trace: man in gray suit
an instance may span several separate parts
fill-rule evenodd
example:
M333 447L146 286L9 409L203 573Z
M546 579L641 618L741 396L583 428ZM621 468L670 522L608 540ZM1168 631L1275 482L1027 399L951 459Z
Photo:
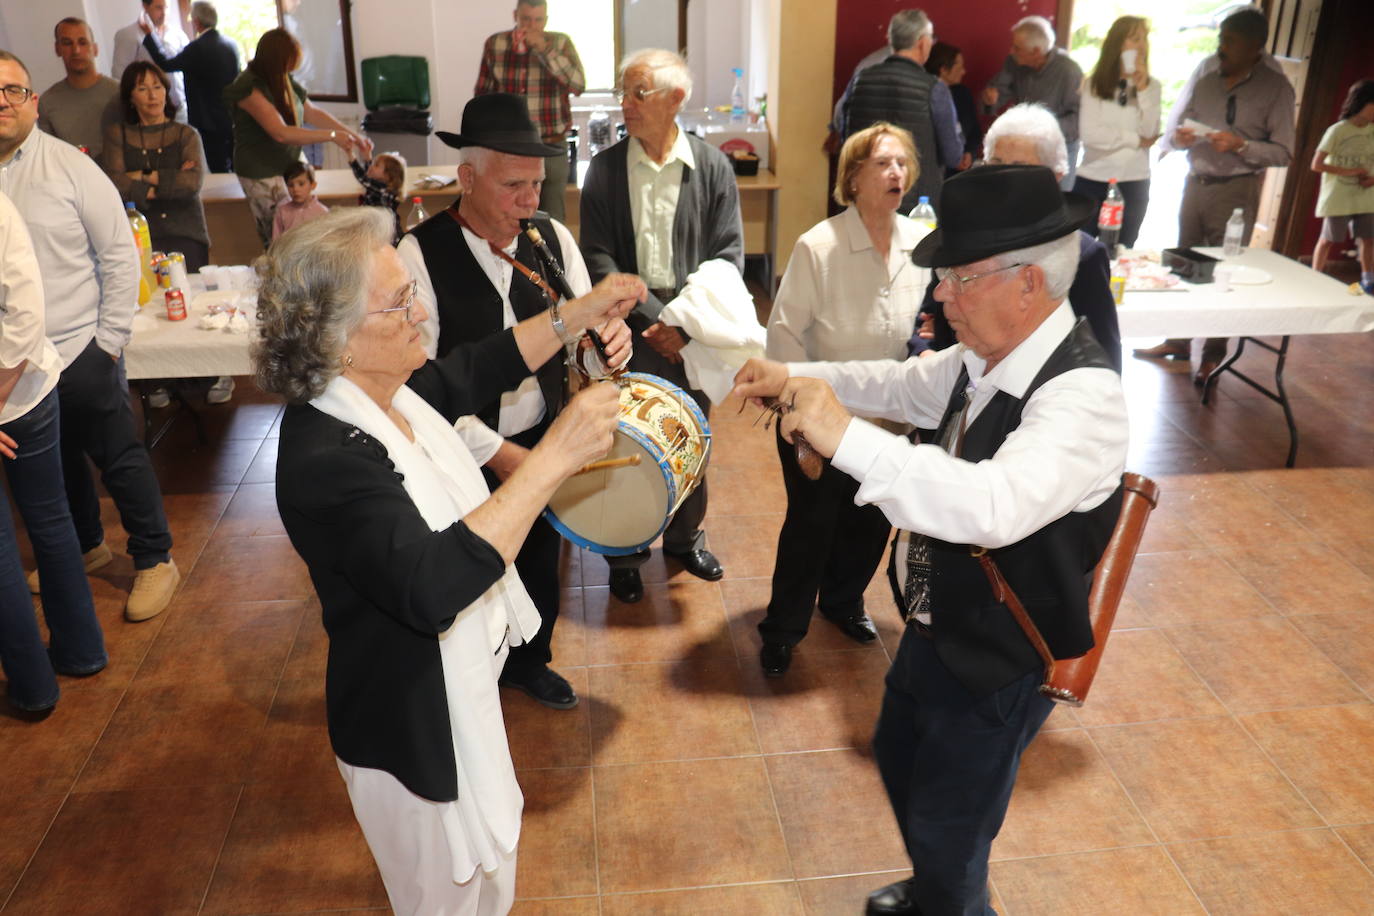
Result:
M729 161L719 150L680 130L674 120L690 96L692 79L683 58L667 50L649 49L632 54L622 65L619 91L628 137L592 159L581 195L581 249L593 282L613 272L638 274L649 288L649 297L626 318L635 336L630 369L658 375L685 388L705 412L711 404L704 393L690 388L680 351L689 340L681 328L660 321L660 313L678 297L689 277L708 261L721 260L743 271L743 232L736 181ZM680 561L690 574L709 580L720 580L724 570L705 546L701 523L706 511L707 485L704 478L678 511L664 534L664 553ZM620 601L635 602L644 595L639 568L650 556L648 550L628 556L608 558L611 591Z

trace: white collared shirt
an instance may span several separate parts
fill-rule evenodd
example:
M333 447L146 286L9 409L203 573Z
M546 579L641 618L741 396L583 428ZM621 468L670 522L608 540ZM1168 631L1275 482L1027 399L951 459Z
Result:
M640 276L650 289L676 288L677 280L673 266L672 234L684 168L695 168L695 160L685 132L676 126L676 138L663 164L657 163L647 154L638 138L630 138L627 148L627 176L632 222L636 237L636 258Z
M911 252L930 229L906 217L896 214L889 251L879 255L856 207L852 207L814 226L798 239L775 299L767 329L767 356L780 361L883 359L904 360L931 271L911 263Z
M515 389L502 394L497 432L503 437L515 435L538 424L548 410L536 377L531 374ZM419 243L413 235L406 235L396 249L416 283L416 299L425 306L427 317L422 326L427 356L435 359L440 331L440 319L435 303L435 293ZM514 269L509 263L492 252L487 241L464 227L462 233L470 251L501 298L504 328L512 327L518 322L509 299ZM562 255L564 271L572 289L579 297L591 290L590 278L576 242L563 224L555 220L553 225ZM465 437L481 464L489 457L488 449ZM514 239L504 251L514 257L518 241Z
M116 358L128 343L137 302L139 283L138 252L119 193L97 163L74 147L35 128L6 164L0 165L0 192L8 195L24 218L42 274L47 334L68 366L94 337L101 350Z
M976 463L951 456L934 444L914 444L861 419L850 420L832 464L860 482L855 504L876 504L897 527L953 542L996 548L1014 543L1070 512L1091 510L1106 500L1117 487L1125 464L1128 433L1127 413L1119 376L1109 369L1083 368L1065 372L1036 389L1024 406L1021 422L991 458ZM1075 320L1068 303L1062 303L1039 327L991 371L984 374L985 361L962 345L900 363L889 361L788 364L791 374L826 379L848 409L929 428L938 425L961 369L966 367L975 392L969 406L968 423L972 423L999 390L1021 398L1045 362L1072 329Z
M1151 76L1145 90L1137 93L1132 85L1126 106L1121 105L1115 97L1103 100L1096 95L1089 80L1085 80L1082 87L1079 114L1079 124L1084 156L1076 174L1094 181L1106 182L1114 178L1124 182L1150 178L1149 149L1140 147L1140 139L1156 137L1160 134L1161 84Z
M44 333L44 298L39 267L22 217L9 198L0 193L0 368L13 369L25 363L24 370L5 402L0 407L0 426L24 416L55 387L63 367L62 358Z

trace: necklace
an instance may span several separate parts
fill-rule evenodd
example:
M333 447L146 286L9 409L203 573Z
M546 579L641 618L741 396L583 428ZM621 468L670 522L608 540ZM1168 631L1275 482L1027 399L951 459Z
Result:
M145 134L145 126L140 120L140 148L143 156L144 164L143 173L148 174L155 170L150 156ZM158 134L155 152L161 162L165 140L166 121L158 124Z

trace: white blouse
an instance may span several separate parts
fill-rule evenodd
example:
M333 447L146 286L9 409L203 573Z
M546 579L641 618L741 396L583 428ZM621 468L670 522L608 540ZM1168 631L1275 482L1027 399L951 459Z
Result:
M931 272L910 262L912 249L931 230L906 217L897 214L889 252L877 253L856 208L852 207L814 226L798 239L774 302L767 328L767 356L785 362L890 359L903 361Z
M1113 178L1123 181L1134 181L1150 178L1149 149L1140 147L1139 140L1160 135L1161 86L1158 80L1151 77L1145 90L1137 93L1132 89L1126 105L1121 105L1115 95L1110 99L1101 99L1094 94L1087 79L1082 83L1079 119L1084 156L1076 174L1091 180L1106 182Z

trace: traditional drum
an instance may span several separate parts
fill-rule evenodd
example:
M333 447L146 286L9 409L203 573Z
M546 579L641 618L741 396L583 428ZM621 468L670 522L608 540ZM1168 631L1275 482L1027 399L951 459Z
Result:
M627 373L620 377L620 417L613 446L606 459L569 478L555 493L544 513L547 519L566 539L603 555L627 555L648 547L665 529L673 514L703 477L709 457L711 433L707 419L686 391L662 378L645 373Z

